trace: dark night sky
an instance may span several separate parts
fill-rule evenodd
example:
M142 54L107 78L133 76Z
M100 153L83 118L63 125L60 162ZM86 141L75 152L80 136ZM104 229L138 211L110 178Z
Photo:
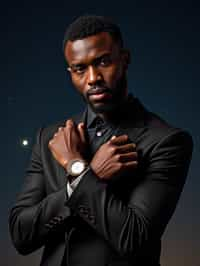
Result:
M199 50L200 44L199 19L200 9L196 3L191 1L161 1L154 5L152 1L131 1L131 4L118 4L114 1L83 2L51 1L8 1L0 6L0 30L1 34L0 45L0 68L1 72L0 81L0 103L1 129L0 135L1 153L1 167L0 206L1 210L0 229L0 265L31 266L39 265L39 259L40 251L26 257L18 255L11 244L8 232L8 211L15 199L16 194L20 189L37 129L42 126L67 118L72 114L83 110L84 105L72 86L69 77L66 72L62 51L62 39L66 26L77 16L88 13L111 16L121 27L126 46L131 51L132 59L128 75L129 85L129 90L143 102L148 109L159 114L173 125L187 129L193 137L194 143L193 157L187 180L176 211L167 228L163 237L163 245L161 261L163 266L200 266L199 248L200 244L200 206L200 180L198 172L198 165L200 154L200 125L199 121L200 109L200 73L200 54ZM30 141L30 147L23 147L20 142L24 137Z

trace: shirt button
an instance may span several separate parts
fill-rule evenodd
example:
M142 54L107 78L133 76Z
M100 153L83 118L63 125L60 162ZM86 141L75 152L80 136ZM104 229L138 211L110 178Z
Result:
M102 135L102 132L100 131L99 131L95 134L99 137L103 136Z

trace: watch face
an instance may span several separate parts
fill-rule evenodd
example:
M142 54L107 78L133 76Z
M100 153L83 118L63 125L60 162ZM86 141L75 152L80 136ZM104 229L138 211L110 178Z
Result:
M71 172L75 175L79 175L85 168L85 167L84 163L80 161L78 161L74 162L71 166Z

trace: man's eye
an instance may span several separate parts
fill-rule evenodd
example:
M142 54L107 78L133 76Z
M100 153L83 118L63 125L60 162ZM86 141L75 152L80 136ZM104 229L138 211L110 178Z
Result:
M73 68L73 72L79 74L83 74L85 72L86 68L85 66L78 66Z
M106 57L102 58L101 57L100 64L102 66L107 66L111 64L112 62L110 58Z

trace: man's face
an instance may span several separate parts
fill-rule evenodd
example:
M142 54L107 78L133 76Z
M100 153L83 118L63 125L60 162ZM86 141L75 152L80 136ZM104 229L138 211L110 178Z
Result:
M128 53L120 48L118 44L113 40L109 33L103 32L80 40L72 41L68 41L65 47L64 54L69 66L68 70L70 71L73 84L86 101L96 113L106 113L114 111L123 100L127 94L126 73L128 63Z

